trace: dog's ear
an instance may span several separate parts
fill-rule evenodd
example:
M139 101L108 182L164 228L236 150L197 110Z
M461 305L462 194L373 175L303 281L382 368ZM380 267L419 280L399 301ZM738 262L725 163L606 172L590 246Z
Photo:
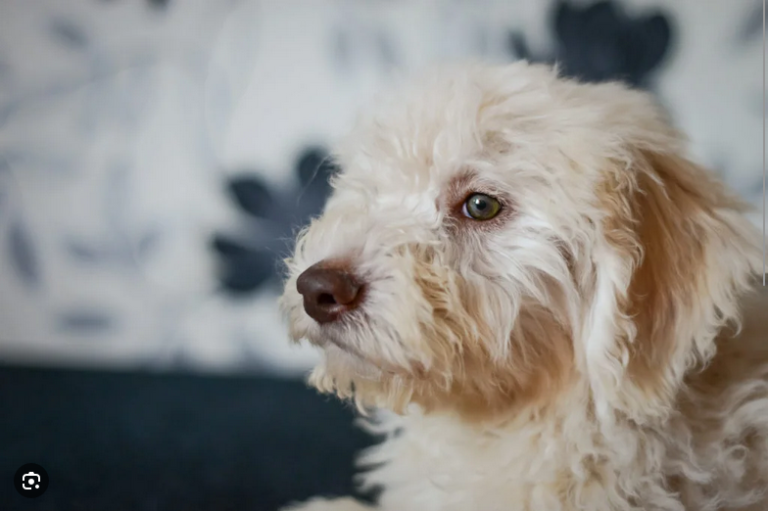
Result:
M749 287L760 264L757 230L743 217L744 206L707 171L674 152L652 152L638 149L632 151L631 161L618 162L608 171L597 196L601 212L598 240L591 255L592 280L588 316L583 332L584 361L598 412L620 411L638 421L667 413L686 373L707 361L715 351L715 337L728 323L738 323L737 298Z

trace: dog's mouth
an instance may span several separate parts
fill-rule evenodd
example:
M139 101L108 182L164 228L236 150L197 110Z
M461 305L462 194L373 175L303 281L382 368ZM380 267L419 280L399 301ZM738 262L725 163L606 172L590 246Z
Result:
M420 362L412 361L408 367L404 367L365 353L361 350L350 343L346 342L335 337L328 337L326 344L322 347L327 352L332 351L337 353L342 352L357 364L360 364L374 368L381 374L420 379L426 379L428 376L428 372L425 366Z
M368 377L375 372L378 378L383 375L407 377L421 379L427 378L427 371L423 363L413 360L408 365L402 365L388 360L383 356L362 348L359 341L355 336L357 329L370 330L374 322L378 328L386 329L386 325L381 325L362 308L348 312L331 322L322 323L317 321L309 321L308 315L300 302L294 306L302 319L292 326L299 326L298 330L292 328L292 338L297 342L305 341L322 350L327 357L332 357L336 365L350 365L355 372L362 372ZM389 342L396 343L403 349L404 343L400 340L395 341L389 338ZM367 337L363 331L361 335ZM365 342L374 342L369 339Z
M332 329L321 329L325 331L308 339L312 344L322 349L325 353L339 359L343 354L350 363L358 368L362 366L370 368L364 372L369 375L374 369L378 377L383 373L391 376L398 375L402 376L411 375L409 376L420 375L423 371L421 364L415 364L419 367L406 368L396 365L373 355L365 352L356 346L351 342L345 339Z

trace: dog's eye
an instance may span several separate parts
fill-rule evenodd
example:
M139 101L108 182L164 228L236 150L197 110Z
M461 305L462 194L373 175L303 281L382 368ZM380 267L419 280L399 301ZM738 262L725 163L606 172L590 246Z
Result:
M477 220L488 220L493 218L501 211L501 205L498 200L490 196L479 193L474 193L465 202L463 206L463 214L468 217Z

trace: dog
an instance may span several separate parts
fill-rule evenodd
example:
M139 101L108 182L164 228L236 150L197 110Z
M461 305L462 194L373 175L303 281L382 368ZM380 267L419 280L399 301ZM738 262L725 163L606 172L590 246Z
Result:
M651 95L615 83L587 84L559 77L555 68L519 62L507 65L462 64L438 68L396 85L376 99L334 154L340 168L324 212L298 235L280 302L293 340L317 345L324 357L308 378L314 387L352 401L367 417L365 426L384 440L361 456L361 487L382 489L375 508L351 499L313 499L292 509L307 511L491 511L768 510L768 301L761 289L762 266L760 233L744 216L747 207L709 172L686 157L686 142Z

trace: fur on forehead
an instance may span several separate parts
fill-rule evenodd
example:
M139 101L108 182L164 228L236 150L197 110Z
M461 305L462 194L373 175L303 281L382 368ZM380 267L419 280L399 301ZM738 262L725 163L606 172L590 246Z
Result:
M360 116L354 129L337 148L337 156L350 179L363 174L369 187L372 178L379 190L402 190L403 185L425 189L432 183L448 180L463 166L485 163L485 158L504 156L517 161L515 172L546 172L553 175L572 166L560 164L576 162L585 172L602 170L605 158L630 159L627 147L680 150L681 139L670 126L663 112L647 94L627 90L623 85L611 83L586 85L558 77L556 68L522 62L494 67L481 64L437 67L395 85L375 98L370 109Z

